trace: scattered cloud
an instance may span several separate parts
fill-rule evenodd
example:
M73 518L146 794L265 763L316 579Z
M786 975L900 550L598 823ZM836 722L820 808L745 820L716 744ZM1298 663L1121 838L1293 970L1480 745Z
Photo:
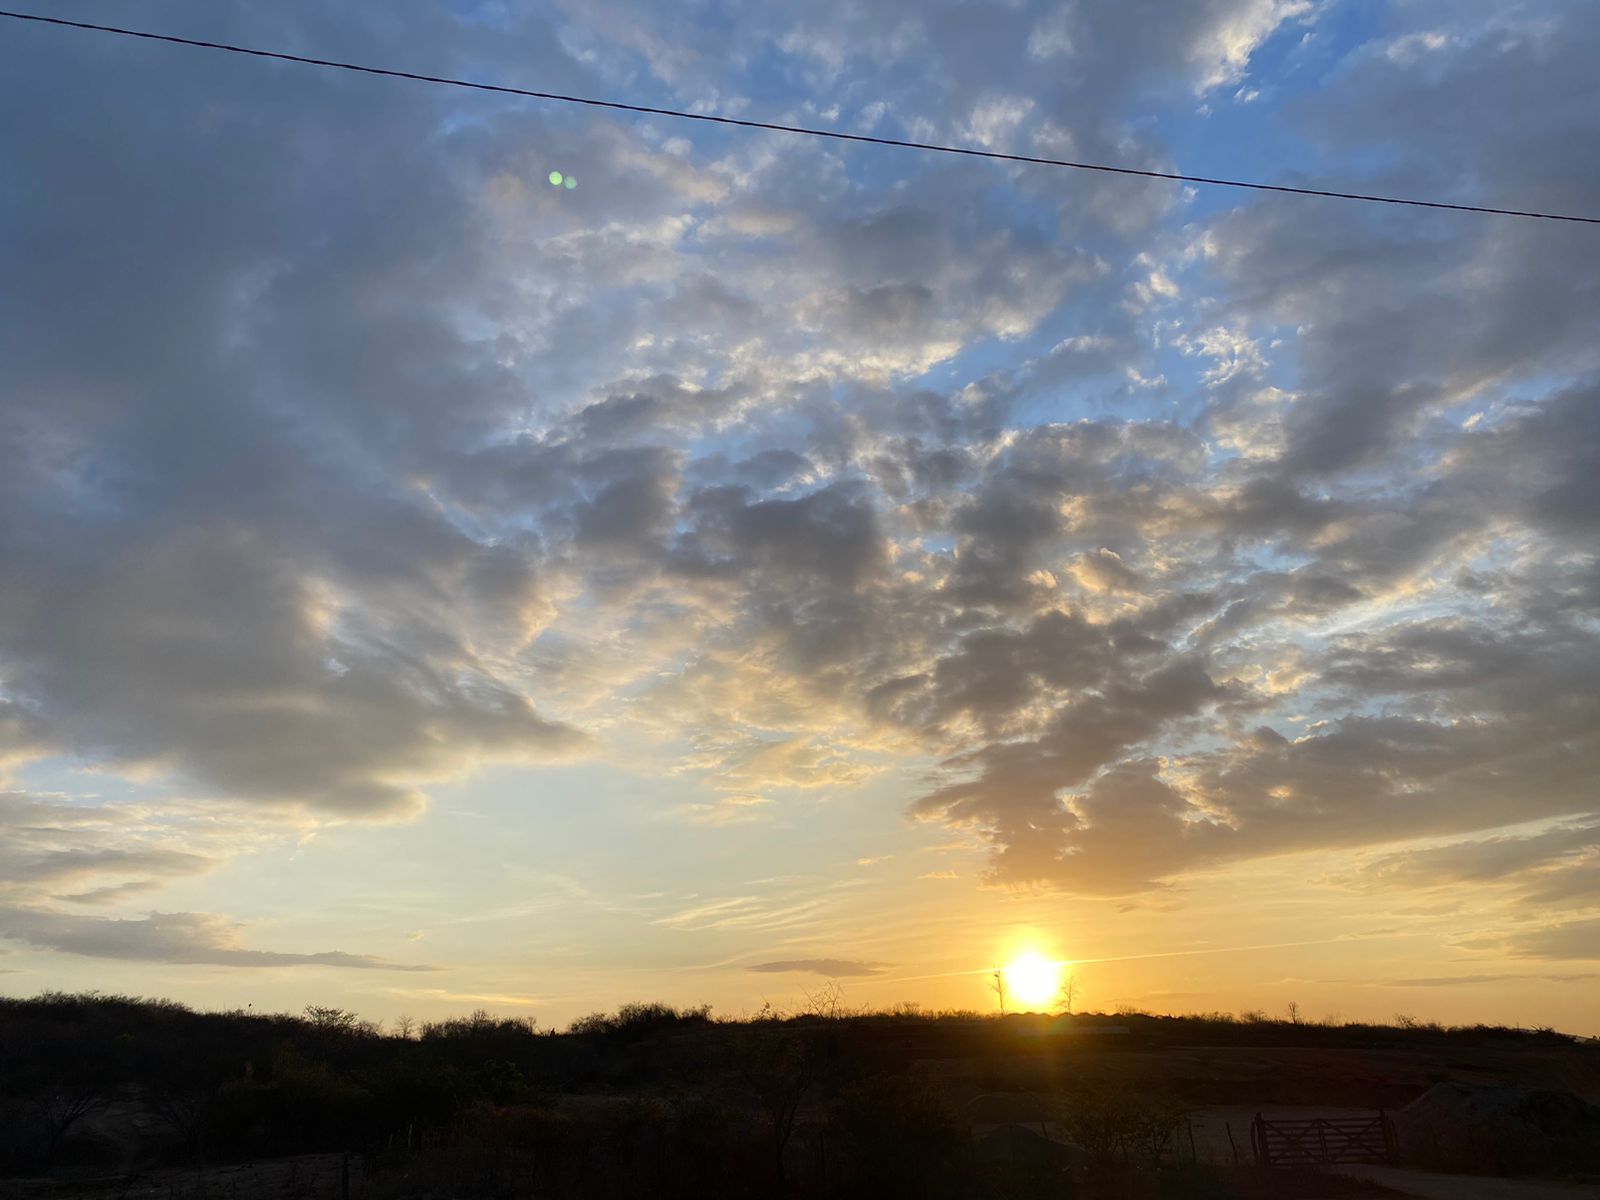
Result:
M712 846L878 809L949 829L985 853L988 884L1128 898L1240 862L1314 851L1361 856L1347 882L1437 916L1470 888L1516 958L1593 959L1600 861L1593 780L1600 775L1600 370L1591 235L1576 228L1332 205L1244 195L1200 207L1166 183L1002 169L550 112L432 89L358 87L329 73L245 71L197 56L155 73L145 45L15 39L0 49L0 130L29 186L0 194L9 286L0 297L0 559L0 903L6 937L67 953L198 964L385 966L360 954L252 951L224 916L126 912L163 887L209 887L252 847L426 817L431 796L500 767L525 771L537 814L547 765L591 758L673 785L656 828ZM1484 21L1443 0L1408 5L1404 30L1322 51L1313 91L1293 43L1327 7L1307 0L1031 4L823 3L707 25L691 9L616 0L603 17L512 8L487 24L410 0L399 16L209 5L210 33L236 42L357 44L373 59L423 43L441 71L535 73L570 91L612 92L622 79L704 112L752 112L756 99L885 132L1171 169L1157 113L1238 97L1228 116L1320 178L1508 207L1595 208L1598 20L1579 3ZM727 937L809 928L832 911L832 893L750 893L721 882L651 918L661 930ZM878 831L829 842L828 862L868 861ZM110 798L30 792L99 777ZM552 160L584 182L571 191L541 185Z
M1399 978L1381 981L1383 986L1432 988L1437 987L1474 986L1496 983L1522 981L1565 983L1584 983L1600 978L1600 972L1577 972L1556 974L1529 974L1487 973L1415 978Z

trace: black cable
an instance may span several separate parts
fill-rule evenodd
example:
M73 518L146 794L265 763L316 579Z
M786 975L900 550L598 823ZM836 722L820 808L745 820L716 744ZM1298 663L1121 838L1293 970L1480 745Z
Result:
M534 99L731 126L987 159L1222 187L1424 208L1575 223L1600 224L1600 218L1461 204L1190 175L1121 166L1054 159L719 116L449 78L85 22L0 10L0 17L113 34L135 38L400 79L452 86Z

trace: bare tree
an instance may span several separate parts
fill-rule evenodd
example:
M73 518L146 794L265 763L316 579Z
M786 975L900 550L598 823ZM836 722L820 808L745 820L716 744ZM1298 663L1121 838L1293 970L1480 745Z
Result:
M402 1014L394 1019L394 1033L396 1037L406 1040L411 1040L416 1033L417 1025L415 1019L408 1014Z
M1004 1016L1007 1011L1007 1003L1008 989L1003 969L996 969L992 974L990 986L996 997L999 1015Z
M84 1117L108 1107L112 1098L89 1083L81 1086L68 1086L52 1089L34 1097L33 1106L45 1128L49 1152L53 1154L71 1128Z
M204 1126L216 1100L216 1091L178 1085L152 1087L146 1097L146 1103L156 1116L181 1139L184 1150L191 1153L199 1149Z
M775 1176L780 1192L786 1190L785 1155L802 1101L817 1079L821 1063L814 1044L790 1033L763 1034L754 1033L737 1043L740 1073L757 1100L770 1134Z
M1301 1023L1301 1010L1298 1002L1291 1000L1286 1007L1286 1016L1289 1022L1297 1025Z
M1059 1010L1069 1015L1073 1013L1075 1005L1080 997L1080 981L1076 972L1070 972L1062 979L1057 995L1056 1006Z
M827 1020L837 1020L852 1014L844 1003L842 986L837 979L830 979L821 987L815 990L804 990L805 1003L801 1010L806 1015Z

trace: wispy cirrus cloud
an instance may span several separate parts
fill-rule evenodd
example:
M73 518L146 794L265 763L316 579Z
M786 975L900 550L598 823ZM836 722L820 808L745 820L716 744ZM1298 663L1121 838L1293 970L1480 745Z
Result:
M153 912L142 918L113 918L82 916L35 909L0 907L0 935L38 948L97 958L160 963L223 966L233 968L315 966L411 972L433 970L423 965L393 963L373 956L335 951L304 953L251 949L241 943L237 924L209 914Z
M748 965L745 969L752 972L777 974L800 973L819 975L830 978L864 977L880 974L894 964L850 959L826 958L807 958L805 959L779 960Z

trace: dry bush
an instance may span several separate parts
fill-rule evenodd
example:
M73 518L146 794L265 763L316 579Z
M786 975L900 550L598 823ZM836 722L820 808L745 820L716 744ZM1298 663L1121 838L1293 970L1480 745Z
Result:
M1178 1161L1177 1136L1184 1123L1184 1108L1166 1099L1135 1097L1122 1090L1102 1087L1065 1092L1057 1097L1058 1122L1072 1142L1080 1148L1091 1165L1099 1167L1160 1167Z

